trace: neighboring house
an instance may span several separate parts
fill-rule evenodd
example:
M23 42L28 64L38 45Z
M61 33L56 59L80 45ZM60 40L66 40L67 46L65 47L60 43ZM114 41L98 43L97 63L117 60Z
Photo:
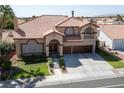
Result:
M124 25L116 25L112 24L114 25L99 25L100 29L100 34L98 38L100 41L101 45L111 49L124 50Z
M14 44L15 43L13 39L13 34L14 30L12 30L4 29L2 32L2 41L3 41L10 44Z
M18 24L23 24L21 23L25 22L25 20L20 18L16 19L18 20Z
M27 22L25 22L19 25L16 23L18 23L16 19L14 23L15 25L15 30L14 37L16 48L17 55L18 57L23 56L32 55L36 55L45 54L46 56L50 56L50 54L57 53L61 56L66 53L70 54L75 53L96 52L95 51L95 47L98 34L98 29L97 31L98 26L96 24L90 23L85 19L83 19L83 21L74 17L70 17L59 15L41 15L43 16L34 19Z

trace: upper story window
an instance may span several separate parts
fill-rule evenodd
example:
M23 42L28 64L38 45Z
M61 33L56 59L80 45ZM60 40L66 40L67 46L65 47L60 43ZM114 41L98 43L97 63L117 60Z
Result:
M94 33L94 29L90 27L89 27L84 30L84 34L93 34Z
M80 35L80 31L79 30L81 29L77 28L73 28L75 29L74 32L75 35L78 36Z
M65 35L74 35L74 28L70 27L68 28L66 28L65 31Z

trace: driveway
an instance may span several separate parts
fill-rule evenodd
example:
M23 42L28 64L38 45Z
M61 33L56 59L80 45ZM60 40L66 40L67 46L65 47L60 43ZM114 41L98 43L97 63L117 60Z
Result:
M90 74L97 75L109 75L114 74L112 70L114 68L110 65L97 54L96 53L92 54L91 53L87 53L85 54L65 54L64 57L66 68L67 66L68 73L72 74L77 73L81 73L88 74L92 75Z

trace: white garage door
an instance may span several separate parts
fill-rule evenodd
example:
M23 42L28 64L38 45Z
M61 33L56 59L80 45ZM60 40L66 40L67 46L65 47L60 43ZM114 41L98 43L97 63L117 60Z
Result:
M114 49L123 50L124 50L124 40L114 40L113 45L114 45Z
M35 55L38 55L42 53L43 53L43 44L38 44L35 40L31 40L26 44L22 44L22 55L33 55L31 54Z

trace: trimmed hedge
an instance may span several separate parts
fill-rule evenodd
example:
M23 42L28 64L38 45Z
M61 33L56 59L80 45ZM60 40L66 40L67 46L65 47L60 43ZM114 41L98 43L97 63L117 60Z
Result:
M65 67L64 58L62 56L59 61L60 68L64 68Z

